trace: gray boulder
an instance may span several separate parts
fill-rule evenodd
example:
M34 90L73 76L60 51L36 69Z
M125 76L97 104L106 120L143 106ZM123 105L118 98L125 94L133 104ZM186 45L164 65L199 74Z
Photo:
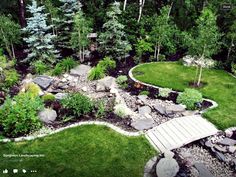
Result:
M45 123L51 123L56 120L57 116L57 114L55 110L45 108L44 110L40 111L38 115L40 120Z
M217 143L224 145L233 146L231 145L236 145L236 140L228 138L224 138L224 139Z
M152 110L151 109L149 106L141 106L143 107L139 107L138 110L139 114L144 115L150 114Z
M170 105L172 106L167 106L166 108L166 112L175 113L180 113L185 111L185 106L181 105Z
M175 177L179 170L179 166L176 160L172 158L162 158L157 164L156 169L156 173L158 177Z
M116 81L116 79L114 77L108 76L104 78L97 81L96 87L96 91L110 91L113 86L115 85Z
M69 93L57 93L55 96L56 101L57 100L61 100L69 95L67 94Z
M166 113L166 108L163 106L159 104L155 104L157 105L154 105L154 109L159 113L162 115L165 115Z
M43 76L39 76L33 79L33 82L38 85L43 89L45 90L50 86L53 81L53 77L52 79L51 77L42 75Z
M145 118L147 119L136 119L132 121L131 126L140 131L145 130L147 130L153 128L154 124L155 123L153 119L149 119Z
M198 170L199 174L200 177L215 177L213 175L207 168L203 163L195 163L194 165L197 170Z
M70 70L70 74L74 76L79 76L88 75L89 70L90 72L91 67L87 65L79 64L81 65L79 65L76 67Z

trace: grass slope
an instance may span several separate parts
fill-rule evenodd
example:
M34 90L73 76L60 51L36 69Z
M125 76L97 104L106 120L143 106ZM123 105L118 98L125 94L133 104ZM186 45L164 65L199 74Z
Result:
M208 84L199 90L203 93L204 97L211 99L215 101L219 104L218 108L211 110L204 114L205 117L221 129L224 129L229 127L236 126L236 79L223 70L205 69L204 68L203 73L202 81ZM186 67L179 63L171 62L161 62L155 63L141 65L134 69L133 74L135 78L143 82L151 84L162 87L166 87L171 88L178 91L182 91L189 86L189 82L193 81L195 77L196 69L195 67ZM141 71L143 74L140 75Z
M13 168L24 169L34 169L38 171L38 173L24 174L20 171L16 176L24 176L59 177L57 176L64 177L142 177L145 163L153 156L155 155L155 151L150 146L147 140L143 137L125 137L104 126L88 125L70 129L69 129L54 135L32 141L15 143L0 144L0 150L1 154L0 161L0 169L11 169L9 176L13 176L12 171ZM32 158L4 158L2 154L44 154L46 157Z

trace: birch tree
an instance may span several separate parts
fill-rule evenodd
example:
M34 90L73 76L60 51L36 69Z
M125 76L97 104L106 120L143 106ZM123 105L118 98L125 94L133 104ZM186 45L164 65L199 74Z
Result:
M142 14L143 8L144 8L145 0L139 0L139 10L138 23L140 22Z
M126 10L127 0L124 0L123 11L125 11Z

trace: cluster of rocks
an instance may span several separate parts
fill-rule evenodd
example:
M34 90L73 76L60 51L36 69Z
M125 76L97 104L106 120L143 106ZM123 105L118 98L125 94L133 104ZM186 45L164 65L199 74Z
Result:
M200 141L201 145L209 151L220 161L226 164L230 167L236 171L236 138L235 140L236 131L234 130L229 134L221 132L218 134L207 138Z

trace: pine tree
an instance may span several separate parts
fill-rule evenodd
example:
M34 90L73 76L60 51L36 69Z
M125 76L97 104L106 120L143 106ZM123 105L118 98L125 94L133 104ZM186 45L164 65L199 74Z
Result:
M122 12L120 9L120 3L118 2L114 2L111 7L111 10L107 12L107 16L108 20L103 26L103 28L104 32L100 34L99 38L100 50L106 55L118 59L122 58L127 52L131 50L131 46L129 42L126 38L126 35L124 31L125 26L118 21L118 17Z
M71 36L70 34L72 31L74 21L74 17L78 11L80 11L82 6L79 0L60 0L60 1L62 4L59 9L62 15L59 23L57 28L58 30L58 46L61 48L72 48L71 44L70 43Z
M29 61L31 62L35 60L40 60L46 63L53 63L55 58L59 57L58 52L54 47L53 41L55 37L55 36L51 34L50 29L51 31L52 26L49 26L46 24L47 16L48 15L43 12L45 6L38 6L36 0L32 0L32 5L27 6L27 10L32 14L32 17L28 18L27 19L27 25L23 30L28 33L29 37L28 38L24 38L24 40L28 45L28 49L25 51L29 53L28 54L27 58L23 61Z

